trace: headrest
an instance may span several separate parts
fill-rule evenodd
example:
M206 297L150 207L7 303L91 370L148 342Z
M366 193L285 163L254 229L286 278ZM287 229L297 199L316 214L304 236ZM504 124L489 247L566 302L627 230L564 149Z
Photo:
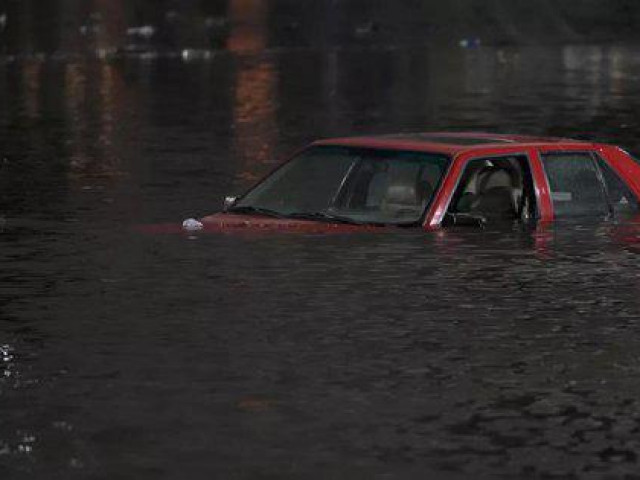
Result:
M387 187L384 199L385 204L397 204L410 205L414 206L418 204L418 201L415 187L411 185L401 184L392 184Z
M512 176L506 169L498 167L486 167L478 174L477 185L477 191L479 192L486 191L492 188L501 187L513 188L514 184Z

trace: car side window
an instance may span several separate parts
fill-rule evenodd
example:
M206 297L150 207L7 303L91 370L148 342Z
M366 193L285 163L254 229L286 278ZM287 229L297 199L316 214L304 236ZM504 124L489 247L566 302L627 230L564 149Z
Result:
M511 221L516 220L524 220L536 217L535 197L528 159L525 155L511 155L507 156L474 159L468 162L452 198L445 219L445 225L468 224L475 224L503 220Z
M638 200L629 188L612 168L601 158L597 156L597 162L602 174L611 208L616 216L622 216L636 213L640 210Z
M591 154L587 152L569 153L548 153L542 155L542 160L549 184L552 203L555 217L559 218L579 216L605 216L611 213L601 175Z

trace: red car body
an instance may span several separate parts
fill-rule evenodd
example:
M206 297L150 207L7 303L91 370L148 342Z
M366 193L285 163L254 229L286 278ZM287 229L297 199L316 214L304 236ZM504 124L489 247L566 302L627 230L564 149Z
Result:
M514 135L503 135L483 133L431 133L427 134L384 136L368 136L319 140L309 146L341 146L398 151L424 152L448 155L451 160L445 175L428 206L421 223L423 230L435 230L441 227L455 190L469 162L475 159L508 155L518 155L527 156L537 209L537 220L540 225L554 220L554 208L549 181L542 160L544 154L568 152L595 154L608 164L636 197L640 199L640 165L627 153L617 146L569 139ZM376 226L340 224L323 221L313 221L221 212L200 219L206 231L223 231L252 229L267 230L275 229L310 232L355 231L381 228Z

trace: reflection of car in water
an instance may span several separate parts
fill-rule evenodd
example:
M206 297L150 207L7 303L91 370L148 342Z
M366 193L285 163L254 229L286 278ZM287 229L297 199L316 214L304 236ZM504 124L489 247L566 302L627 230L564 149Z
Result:
M615 146L565 139L507 135L460 133L427 133L323 140L314 143L277 169L241 197L227 199L225 211L205 217L201 221L205 229L264 228L322 229L337 228L349 230L380 226L397 226L430 229L460 225L479 226L509 222L548 222L555 219L581 218L618 219L638 214L640 191L640 166L623 150Z

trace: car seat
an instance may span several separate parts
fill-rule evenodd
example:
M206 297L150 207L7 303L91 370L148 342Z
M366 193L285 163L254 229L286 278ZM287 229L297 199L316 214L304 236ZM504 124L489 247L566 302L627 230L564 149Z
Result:
M485 166L478 174L476 186L476 193L469 202L469 212L479 213L486 217L493 218L516 218L518 209L515 197L515 188L513 178L510 172L505 168L493 166Z
M404 215L413 216L421 212L427 200L433 192L433 188L429 182L423 179L417 182L411 177L401 177L393 179L387 186L381 204L381 210L385 215L393 217L400 217Z

